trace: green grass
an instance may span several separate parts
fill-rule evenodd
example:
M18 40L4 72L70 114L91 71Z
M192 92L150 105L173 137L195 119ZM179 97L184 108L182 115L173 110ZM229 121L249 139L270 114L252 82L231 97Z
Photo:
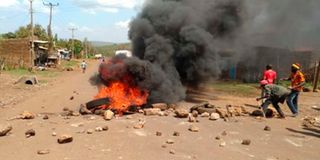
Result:
M65 61L65 60L61 62L61 66L64 68L70 67L74 67L80 64L79 63L79 62L75 60Z
M18 77L26 75L35 75L39 77L40 78L52 78L58 76L60 73L56 71L39 71L31 72L24 68L21 68L17 69L11 69L4 72L7 73L13 76L17 76Z
M256 96L260 94L260 89L258 89L259 85L260 84L250 83L248 84L236 82L214 82L210 84L210 88L211 86L215 91L225 93L230 95L243 96Z

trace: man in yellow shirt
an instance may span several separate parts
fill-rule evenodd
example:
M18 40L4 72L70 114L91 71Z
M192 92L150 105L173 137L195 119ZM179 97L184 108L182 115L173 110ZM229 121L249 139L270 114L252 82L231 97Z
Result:
M298 100L299 94L303 89L303 87L305 83L305 79L304 75L301 71L301 65L297 63L291 65L291 76L287 79L285 80L290 80L291 82L289 89L291 89L291 92L287 99L287 104L293 114L293 117L296 117L298 114Z

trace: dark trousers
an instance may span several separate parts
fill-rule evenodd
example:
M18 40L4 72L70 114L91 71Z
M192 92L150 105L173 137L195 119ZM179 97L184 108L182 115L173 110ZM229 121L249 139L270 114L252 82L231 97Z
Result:
M278 104L281 100L278 98L271 98L273 97L266 99L262 105L263 111L265 115L267 111L269 105L272 104L275 109L276 109L280 116L281 117L285 117L285 116L280 107Z
M297 114L298 112L298 97L300 92L298 91L296 91L292 90L292 91L289 95L287 99L287 104L293 114Z

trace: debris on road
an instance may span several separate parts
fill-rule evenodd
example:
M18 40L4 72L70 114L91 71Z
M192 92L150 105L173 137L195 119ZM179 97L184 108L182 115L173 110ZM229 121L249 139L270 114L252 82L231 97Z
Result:
M251 144L251 140L247 139L243 140L241 144L244 145L250 145Z
M32 136L35 136L36 134L35 130L34 129L30 129L26 131L25 134L26 138L28 138Z
M193 125L191 125L188 130L192 132L199 132L199 128Z
M21 119L34 119L35 117L36 116L32 113L27 111L24 111L21 115Z
M11 125L0 125L0 136L6 136L13 128Z
M210 104L208 103L210 102L205 102L200 104L199 104L192 107L191 107L190 111L193 112L193 111L197 111L200 115L206 112L210 114L214 112L215 112L215 106Z
M195 123L193 122L197 122L197 119L191 114L189 114L188 117L188 122Z
M100 132L104 130L103 129L102 127L96 127L95 130L96 132Z
M74 123L69 126L76 127L83 127L84 125L84 123L80 122L78 123Z
M48 115L44 115L43 118L44 120L48 120L49 118L49 116Z
M165 142L168 144L174 144L174 140L170 139L169 139Z
M67 107L63 107L63 111L69 111L71 110Z
M48 149L44 150L39 150L38 149L37 154L42 155L49 154L50 152L50 150L46 150Z
M220 119L220 115L217 113L211 113L209 120L216 120Z
M176 117L179 118L187 118L189 115L189 113L187 109L181 108L179 108L175 110Z
M109 129L109 127L108 126L104 126L103 128L102 126L103 131L108 131Z
M144 115L148 116L159 115L159 114L161 111L161 109L157 108L149 108L142 110L144 111Z
M306 117L301 120L303 120L302 125L303 126L307 128L318 127L320 127L320 117L316 117L306 116Z
M91 129L89 129L85 132L88 134L93 134L94 131Z
M193 110L191 113L193 117L197 118L199 113L197 112L199 111Z
M271 131L271 127L269 126L265 126L264 130L267 131Z
M92 114L92 112L88 109L87 108L84 104L80 104L79 112L81 115Z
M200 115L200 116L205 118L210 116L211 115L207 112L205 112Z
M63 135L61 136L57 139L58 144L59 143L60 144L69 143L73 141L73 137L70 135Z
M180 136L180 133L176 131L173 133L173 136Z
M104 112L104 119L109 121L110 120L114 117L114 112L110 111L112 110L108 110Z
M218 145L221 147L225 147L226 146L226 142L222 141L224 142L222 142Z
M144 119L139 119L139 120L138 124L136 124L132 127L135 129L140 129L144 128L144 126L146 122Z
M153 108L157 108L161 110L162 111L164 111L168 109L168 105L165 103L156 103L151 105L152 107Z

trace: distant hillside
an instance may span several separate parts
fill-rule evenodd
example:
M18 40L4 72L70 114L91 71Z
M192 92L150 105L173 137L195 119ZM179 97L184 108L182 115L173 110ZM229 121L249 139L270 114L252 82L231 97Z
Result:
M90 42L94 47L98 47L112 45L116 43L113 43L109 42L97 41L90 41Z
M116 50L131 50L131 43L124 43L122 44L112 44L101 46L97 46L95 47L96 53L103 54L105 56L112 56L114 55Z

